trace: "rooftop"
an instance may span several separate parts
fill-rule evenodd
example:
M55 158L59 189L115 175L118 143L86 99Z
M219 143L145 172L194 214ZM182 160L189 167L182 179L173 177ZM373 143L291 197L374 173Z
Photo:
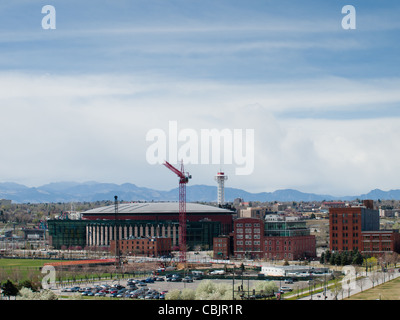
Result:
M160 202L138 203L134 202L132 203L122 203L118 204L118 214L131 213L135 214L158 213L179 213L179 202ZM229 210L217 207L195 203L186 203L186 212L190 214L191 213L209 213L232 214L233 212ZM82 213L83 215L88 214L115 214L115 205L108 205L110 206L101 207L89 210Z

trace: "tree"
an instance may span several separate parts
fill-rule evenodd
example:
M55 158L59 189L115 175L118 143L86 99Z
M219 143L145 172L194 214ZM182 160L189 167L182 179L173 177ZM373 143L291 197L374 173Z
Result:
M363 257L359 251L357 249L353 256L352 263L354 265L362 265L363 261Z
M366 285L367 278L362 276L363 277L360 277L357 281L357 282L359 285L361 291L363 291L363 287L365 283Z
M323 252L322 251L320 259L320 263L323 264L325 263L325 253Z
M180 299L183 300L195 300L195 296L196 294L194 290L189 288L184 288L180 293Z
M205 280L200 283L196 290L195 295L195 299L198 300L228 300L232 298L232 289L230 285L221 283L217 283L217 284L209 280Z
M20 291L18 297L17 295L17 300L57 300L57 295L53 292L50 290L43 290L40 292L33 292L31 289L27 288L22 288ZM81 297L79 294L79 298Z
M325 263L328 263L330 260L331 256L331 252L328 250L326 250L325 255Z
M273 281L257 281L254 288L256 292L260 292L263 291L263 293L267 295L271 295L278 291L278 288L275 282Z
M344 266L344 265L348 265L348 253L346 251L342 251L344 252L341 252L340 257L340 264Z
M176 289L170 291L165 295L165 299L168 300L180 300L181 296L180 294L180 290Z
M334 283L331 289L331 290L335 298L336 301L338 296L343 290L342 285L341 280L340 282L337 278L336 280L335 278Z
M18 293L19 292L16 286L9 280L7 280L2 286L3 294L8 297L10 298L10 296L16 296Z

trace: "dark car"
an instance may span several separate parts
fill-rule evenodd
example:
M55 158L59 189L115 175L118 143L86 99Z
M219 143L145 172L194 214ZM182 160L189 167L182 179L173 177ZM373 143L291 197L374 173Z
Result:
M180 276L173 276L170 281L175 282L181 282L182 281L182 277Z
M147 283L146 283L142 281L141 281L136 284L139 286L147 286Z
M155 281L165 281L165 278L163 277L157 277L156 276Z

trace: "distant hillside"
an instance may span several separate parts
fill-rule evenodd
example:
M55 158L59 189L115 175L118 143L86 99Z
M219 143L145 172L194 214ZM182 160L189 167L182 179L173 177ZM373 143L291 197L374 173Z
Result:
M137 186L134 184L128 183L120 184L91 182L82 183L70 182L63 182L51 183L38 187L29 187L19 184L10 182L0 183L0 198L6 199L10 199L15 203L29 203L86 202L90 202L106 200L113 200L116 194L120 200L129 201L178 201L179 197L178 188L167 191L161 191ZM305 193L291 189L278 190L273 192L251 193L244 190L233 188L225 188L225 200L230 202L237 198L241 198L245 201L256 201L269 202L276 201L283 202L296 201L351 200L355 199L390 200L400 200L400 190L383 191L378 189L373 190L366 194L355 196L335 197L328 195L322 195L310 193ZM187 187L187 202L215 202L217 199L217 187L204 185L192 185Z

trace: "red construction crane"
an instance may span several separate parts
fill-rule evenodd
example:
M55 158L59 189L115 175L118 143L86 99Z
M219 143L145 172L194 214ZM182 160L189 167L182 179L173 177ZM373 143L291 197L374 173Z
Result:
M165 161L164 165L173 172L179 177L179 229L180 227L179 238L180 254L179 261L185 264L186 260L186 185L191 177L189 174L184 172L184 168L183 161L181 163L181 169L180 171L166 161Z

